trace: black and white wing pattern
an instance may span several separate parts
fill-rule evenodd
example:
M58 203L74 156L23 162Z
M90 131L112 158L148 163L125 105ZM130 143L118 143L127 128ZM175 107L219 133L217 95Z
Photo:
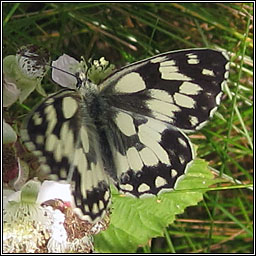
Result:
M203 126L209 118L213 116L220 102L223 87L228 77L228 59L226 53L207 49L191 49L165 53L127 66L116 72L100 85L101 94L106 98L113 112L106 132L117 177L118 188L122 192L131 194L138 197L151 194L155 195L162 191L174 188L178 178L183 176L193 158L193 151L190 141L184 133L193 131Z
M185 131L193 131L200 128L215 112L220 102L222 93L222 88L227 80L229 64L226 53L214 50L206 49L192 49L190 50L183 50L166 53L129 65L119 70L106 80L100 86L102 93L109 96L111 105L118 108L154 118L172 125Z
M219 51L207 49L190 49L164 53L127 66L116 71L97 86L86 80L75 90L67 89L50 96L33 111L22 130L22 137L29 149L39 156L40 161L47 172L58 179L65 180L70 180L75 184L73 194L79 213L86 216L89 221L94 222L103 217L110 203L109 181L113 182L120 192L139 197L150 195L156 195L163 191L174 189L177 182L185 173L194 157L192 145L185 133L197 130L204 125L209 118L213 116L221 99L222 89L228 77L229 62L226 54Z
M50 179L67 181L73 185L73 193L76 206L75 212L79 214L84 219L93 222L100 220L105 213L110 203L109 177L105 174L99 141L99 136L92 117L89 116L86 104L86 100L83 95L75 90L63 90L50 96L34 109L21 130L21 135L28 149L32 151L39 159L41 163L41 167Z
M135 196L140 197L151 195L156 195L163 191L169 190L174 188L178 178L184 174L189 164L193 158L193 150L190 141L182 131L164 122L151 118L139 115L134 113L117 110L113 118L109 123L106 133L110 148L112 163L111 173L114 169L114 178L117 187L121 192Z

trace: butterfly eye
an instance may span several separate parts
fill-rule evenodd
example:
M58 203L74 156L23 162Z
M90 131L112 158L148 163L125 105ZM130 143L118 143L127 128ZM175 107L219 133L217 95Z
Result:
M79 88L77 89L81 88L83 82L85 78L84 77L83 73L77 73L75 74L77 81L76 88Z

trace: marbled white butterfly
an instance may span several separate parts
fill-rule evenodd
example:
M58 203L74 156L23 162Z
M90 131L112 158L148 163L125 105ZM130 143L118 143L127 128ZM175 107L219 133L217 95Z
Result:
M114 184L120 192L138 197L149 195L156 195L163 191L174 189L178 179L184 175L194 156L192 147L189 138L184 134L201 128L214 113L220 103L223 87L228 77L229 64L227 55L223 52L207 49L190 49L164 53L129 65L114 72L98 85L94 84L87 79L83 79L76 89L64 89L45 99L30 115L21 132L23 138L28 148L38 156L42 164L43 169L60 180L72 179L74 186L73 196L77 207L75 210L85 219L94 222L103 217L110 205L110 181Z

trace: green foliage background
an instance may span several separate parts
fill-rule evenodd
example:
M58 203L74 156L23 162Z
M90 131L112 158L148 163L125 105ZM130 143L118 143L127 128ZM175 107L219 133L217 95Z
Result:
M186 48L201 47L217 48L227 50L231 57L231 65L230 80L226 88L222 103L212 121L198 133L190 136L193 142L198 148L198 157L203 158L216 170L242 182L243 185L230 182L217 186L204 194L204 199L196 206L173 213L179 215L175 222L169 219L155 228L157 222L147 223L142 216L153 214L155 208L142 209L141 228L143 230L140 241L129 240L125 231L127 226L139 225L138 219L128 219L125 211L123 216L117 216L122 224L123 232L117 233L113 223L108 230L114 237L110 241L103 232L96 240L97 250L104 252L122 252L191 253L251 253L253 249L252 233L253 205L252 192L249 188L252 182L253 158L253 88L252 84L253 76L253 3L103 3L92 2L82 3L10 3L6 2L1 5L3 9L3 56L14 54L20 46L31 44L39 45L48 49L53 60L64 53L79 59L81 55L98 59L103 56L118 67L162 52ZM13 104L4 114L17 130L29 107L40 101L41 97L36 91L23 105ZM44 87L47 92L52 92L57 89L51 85L50 79L44 79ZM117 207L130 198L123 198L121 202L118 195L114 195L114 203ZM191 205L197 204L203 197L199 198L189 197ZM153 230L151 236L143 235L151 226ZM191 190L198 183L189 182ZM162 209L169 210L167 204ZM159 212L157 219L163 215ZM134 204L141 204L140 200ZM124 205L129 208L130 203Z

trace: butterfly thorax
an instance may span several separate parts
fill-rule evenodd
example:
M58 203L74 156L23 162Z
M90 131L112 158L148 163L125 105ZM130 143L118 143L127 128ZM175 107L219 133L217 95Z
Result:
M89 80L88 79L84 79L83 81L82 79L81 85L78 85L79 91L80 89L81 94L86 95L84 96L93 94L95 95L98 94L99 90L98 91L98 86Z
M87 79L83 79L80 85L79 83L77 87L79 92L79 93L83 99L81 104L85 104L88 112L89 114L93 119L98 118L99 110L98 97L99 99L99 91L97 85ZM80 74L79 77L80 79Z

